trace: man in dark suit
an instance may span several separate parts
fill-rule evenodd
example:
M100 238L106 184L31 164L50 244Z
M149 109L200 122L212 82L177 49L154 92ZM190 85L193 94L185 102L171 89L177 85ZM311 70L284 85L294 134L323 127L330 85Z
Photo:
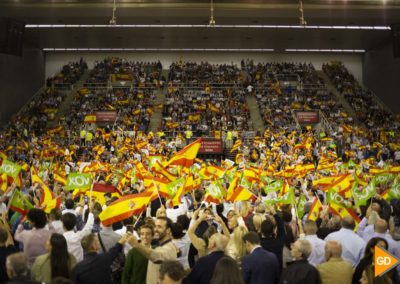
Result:
M209 254L199 259L188 276L184 281L185 284L209 284L213 275L216 264L224 255L224 251L229 239L225 236L218 233L211 236L209 240L208 248Z
M110 266L122 250L126 242L132 239L131 235L126 234L111 248L107 252L100 254L96 253L100 250L100 244L97 235L93 234L89 234L82 239L81 243L85 253L84 260L76 265L72 272L72 279L75 284L85 283L108 284L112 282L111 275L111 270Z
M243 258L241 266L242 273L243 279L245 284L273 284L278 283L279 279L279 268L278 259L276 255L263 249L260 245L260 239L256 232L249 232L243 236L243 240L245 243L246 249L249 254Z

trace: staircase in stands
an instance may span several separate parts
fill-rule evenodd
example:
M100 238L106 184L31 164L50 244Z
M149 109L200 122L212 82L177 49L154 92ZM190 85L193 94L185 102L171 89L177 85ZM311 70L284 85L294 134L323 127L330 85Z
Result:
M332 83L331 81L325 72L321 71L317 71L318 76L323 79L324 82L327 88L327 91L331 93L336 97L339 102L343 107L348 114L352 117L354 122L365 127L365 126L362 121L359 121L354 110L347 101L343 95L337 89Z
M151 118L149 127L149 131L151 131L155 133L161 125L162 121L162 114L163 108L160 108L154 107L154 111ZM163 89L158 89L154 90L156 97L155 101L153 103L154 106L161 104L163 105L165 102L167 90L167 82L166 82ZM165 69L162 72L161 76L163 76L168 79L168 74L169 70Z
M83 87L90 74L90 70L86 69L79 80L74 84L74 88L68 93L66 97L61 103L59 107L59 109L55 116L53 120L48 123L47 127L50 128L57 126L61 117L63 117L66 113L70 111L72 103L76 94L77 90Z

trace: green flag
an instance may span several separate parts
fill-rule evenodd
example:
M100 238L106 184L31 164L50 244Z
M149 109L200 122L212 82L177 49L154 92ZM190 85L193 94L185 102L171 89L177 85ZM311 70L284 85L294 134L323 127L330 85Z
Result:
M271 192L281 191L284 185L284 184L283 180L277 180L275 181L274 181L268 185L264 187L264 192L267 194Z
M33 208L33 206L18 189L15 189L15 190L9 204L9 206L12 211L22 213L20 214L25 215L27 214L29 210Z
M66 190L73 190L78 189L83 190L87 190L91 189L92 183L92 181L91 174L73 173L69 173L67 179Z
M174 198L179 189L184 186L185 180L184 176L171 182L166 185L166 189L168 190L169 195L171 199Z
M268 205L280 203L278 204L291 204L294 202L295 198L295 196L293 188L289 187L288 186L288 191L282 196L276 197L278 198L270 199L269 199L264 202Z
M207 187L205 191L207 193L205 194L209 196L214 200L222 200L220 199L224 198L225 192L223 185L223 183L221 179L219 179L213 182L208 186Z
M4 160L0 168L0 173L4 173L14 178L14 179L17 177L21 170L21 166L8 160Z
M399 199L400 201L400 183L398 179L399 178L396 178L393 183L392 187L391 187L389 192L388 194L388 198L389 200L394 199Z
M383 174L379 174L374 177L376 185L387 185L392 181L395 179L396 175L388 173L381 173Z
M298 201L297 206L297 212L298 216L296 216L300 219L304 216L305 212L304 207L307 202L307 199L305 195L301 195Z
M152 156L149 156L148 159L148 167L149 169L153 168L156 164L156 162L160 162L158 163L162 164L162 158L164 158L160 155L156 155Z
M137 181L136 172L136 168L134 167L133 166L130 172L131 181L131 185L134 185Z
M328 190L326 198L327 198L327 202L330 204L335 204L341 206L341 207L350 208L352 207L352 203L346 199L336 191L333 189L329 189L331 190Z
M355 206L366 205L368 199L372 198L376 193L376 189L375 178L373 178L369 184L360 191L356 186L353 186L351 189L352 194L355 202Z

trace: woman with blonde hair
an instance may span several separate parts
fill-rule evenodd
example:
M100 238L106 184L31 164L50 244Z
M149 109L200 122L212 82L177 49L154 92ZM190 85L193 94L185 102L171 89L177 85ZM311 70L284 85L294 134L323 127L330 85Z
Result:
M260 214L256 213L253 217L253 224L255 232L260 235L261 233L261 225L262 223L266 218L264 214Z
M227 255L231 257L240 263L242 258L246 255L246 249L245 244L243 240L243 236L248 232L248 229L244 226L239 226L234 229L234 230L230 237L228 244L225 251Z

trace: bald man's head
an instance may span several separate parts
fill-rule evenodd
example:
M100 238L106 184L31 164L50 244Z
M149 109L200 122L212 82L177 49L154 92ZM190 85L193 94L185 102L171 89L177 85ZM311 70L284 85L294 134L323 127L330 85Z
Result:
M208 249L214 251L224 251L227 245L229 240L226 236L219 233L215 233L217 234L214 234L210 237L209 242Z
M331 258L340 258L342 253L342 247L340 243L336 241L327 241L325 247L325 257L327 261Z
M388 228L388 226L386 220L382 219L379 219L375 222L374 229L375 232L383 234L387 232Z
M315 235L318 229L317 226L316 222L311 220L307 220L304 225L304 231L306 235Z
M343 218L341 223L342 227L343 228L347 229L354 230L355 226L355 222L353 218L351 216L347 216Z

